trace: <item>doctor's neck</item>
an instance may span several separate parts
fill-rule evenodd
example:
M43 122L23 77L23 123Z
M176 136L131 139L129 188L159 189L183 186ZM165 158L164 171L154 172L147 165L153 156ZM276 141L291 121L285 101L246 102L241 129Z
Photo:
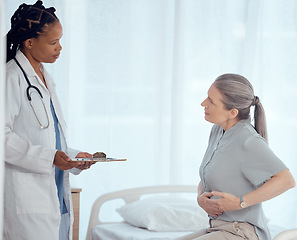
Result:
M21 50L26 57L29 61L35 72L39 77L46 87L46 83L43 75L41 71L40 70L40 66L41 62L39 62L33 59L31 55L26 54L26 53L26 52L22 50L24 49Z

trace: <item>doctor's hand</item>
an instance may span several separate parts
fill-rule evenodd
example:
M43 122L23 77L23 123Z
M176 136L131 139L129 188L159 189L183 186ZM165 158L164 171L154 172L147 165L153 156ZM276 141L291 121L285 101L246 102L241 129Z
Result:
M61 170L65 170L72 169L73 167L77 167L81 164L78 162L71 161L71 159L62 151L57 150L56 154L55 155L53 164L59 168Z
M96 163L96 161L85 161L84 163L76 167L77 168L81 170L85 170L90 168L92 165ZM76 158L92 158L93 156L92 154L85 152L81 152L77 154Z
M200 207L204 209L208 215L215 217L219 217L217 216L223 214L223 209L220 208L217 203L217 199L212 199L210 198L214 195L213 194L212 192L204 192L204 193L200 195L197 197L197 201Z

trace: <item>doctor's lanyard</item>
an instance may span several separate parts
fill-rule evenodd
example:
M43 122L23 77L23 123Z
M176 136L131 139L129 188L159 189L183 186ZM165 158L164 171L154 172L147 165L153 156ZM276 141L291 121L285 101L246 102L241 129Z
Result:
M41 129L45 129L49 127L49 120L48 113L46 109L45 105L43 101L43 97L39 89L35 86L31 84L25 72L15 57L14 59L15 61L21 70L28 84L26 91L27 98L30 104L36 118L39 124ZM32 101L32 99L30 95L30 88L31 88L35 89L38 93L40 97L41 101L43 105L44 110L46 114L47 120L47 124L46 126L42 125L38 117L31 101Z

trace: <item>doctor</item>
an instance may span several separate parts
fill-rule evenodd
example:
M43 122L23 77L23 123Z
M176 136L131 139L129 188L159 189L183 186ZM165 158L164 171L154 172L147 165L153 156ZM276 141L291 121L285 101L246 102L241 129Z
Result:
M55 89L55 85L51 78L45 70L42 63L54 63L60 55L61 48L60 41L62 34L62 27L54 12L55 8L45 8L40 0L33 5L21 4L11 19L11 28L7 35L6 96L5 135L5 184L4 207L4 224L3 239L8 240L45 240L72 239L72 232L73 214L69 178L69 171L77 175L81 170L89 168L92 164L88 163L83 165L77 162L72 162L70 158L77 157L92 157L91 154L74 150L68 147L65 138L65 123Z

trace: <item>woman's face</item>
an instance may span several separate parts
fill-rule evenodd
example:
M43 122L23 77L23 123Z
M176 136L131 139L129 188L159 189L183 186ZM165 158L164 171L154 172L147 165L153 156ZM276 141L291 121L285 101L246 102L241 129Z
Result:
M60 42L60 40L63 34L62 27L59 21L57 21L54 23L44 27L42 34L37 37L39 38L32 38L30 53L31 57L37 62L52 63L56 61L59 56L62 49Z
M234 118L234 113L231 112L235 109L228 110L227 111L222 101L223 97L220 91L212 84L208 92L208 96L201 104L202 108L203 106L205 110L205 120L210 122L216 124L220 125L224 130L226 130L233 126Z

